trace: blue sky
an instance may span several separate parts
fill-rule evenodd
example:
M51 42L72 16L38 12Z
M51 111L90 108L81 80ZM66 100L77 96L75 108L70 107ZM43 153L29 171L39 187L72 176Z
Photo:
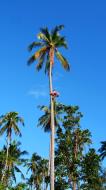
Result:
M69 49L62 52L68 59L71 65L71 71L67 73L58 65L55 66L54 73L54 86L60 93L59 101L66 104L79 105L80 109L83 113L84 117L81 122L82 128L88 128L92 133L93 145L97 150L100 145L100 141L106 140L106 124L105 120L106 116L106 99L105 101L106 93L106 0L92 0L73 0L51 1L47 0L43 1L27 0L5 0L0 2L0 53L0 79L1 83L0 88L0 115L10 111L18 111L20 115L24 117L26 126L22 131L23 132L23 136L21 140L23 144L23 148L28 150L30 153L37 152L43 156L47 156L49 148L49 134L45 134L41 129L36 128L37 120L41 114L37 108L37 105L48 104L49 100L48 91L48 80L43 71L37 73L34 65L30 67L27 66L27 61L30 54L27 50L28 45L35 39L40 27L47 26L51 28L59 24L64 24L65 28L62 34L65 34L69 45ZM0 142L4 142L4 138L2 138Z

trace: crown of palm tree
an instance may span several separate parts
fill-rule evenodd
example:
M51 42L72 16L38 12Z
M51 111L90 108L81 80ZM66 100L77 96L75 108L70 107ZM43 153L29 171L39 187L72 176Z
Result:
M42 126L42 128L43 128L45 132L50 132L51 130L51 110L49 105L49 107L45 106L37 106L41 109L40 110L44 112L44 114L40 117L38 121L38 126L37 124L38 128L40 126ZM57 103L55 100L54 105L54 116L55 126L57 127L61 126L59 124L60 121L62 121L62 117L60 116L64 111L64 105L60 103Z
M21 143L19 142L13 141L9 148L9 153L7 165L6 176L4 177L8 178L4 180L9 180L13 179L14 182L16 182L16 177L15 173L20 173L22 178L24 179L24 176L22 172L19 167L23 164L24 164L26 160L26 159L22 157L29 154L28 153L28 152L24 150L25 151L21 151L20 147ZM0 162L2 158L2 162L5 163L7 148L5 145L3 148L3 155L0 155L1 156L0 160Z
M10 137L13 129L15 133L15 134L21 136L21 133L19 128L18 125L19 121L23 126L24 124L23 118L19 116L17 112L10 112L6 114L1 116L0 119L0 127L1 127L0 131L0 135L3 135L6 131L7 136L10 135Z
M54 54L56 57L61 63L65 70L69 70L69 64L65 57L58 51L58 48L62 47L67 48L67 43L64 36L62 37L59 33L59 31L63 29L65 27L62 25L58 25L60 26L56 26L53 30L49 31L47 27L43 28L40 29L40 32L37 37L39 41L37 42L34 41L34 42L29 45L28 50L30 51L34 49L32 48L38 48L38 50L32 55L28 61L28 65L32 64L34 61L38 60L38 62L36 66L36 69L39 71L42 67L44 62L46 63L45 66L45 73L48 72L50 64L50 50L52 49L54 50Z
M38 168L38 163L40 162L41 158L40 156L35 153L33 153L31 159L24 165L27 166L28 169L27 172L28 173L30 169L32 172L33 173L35 173L37 166Z
M27 180L37 188L37 186L40 187L42 183L44 178L47 176L48 172L48 160L44 159L41 158L38 154L34 153L33 153L31 158L26 164L27 168L28 168L27 172L28 174L29 170L31 171L31 175L29 180Z

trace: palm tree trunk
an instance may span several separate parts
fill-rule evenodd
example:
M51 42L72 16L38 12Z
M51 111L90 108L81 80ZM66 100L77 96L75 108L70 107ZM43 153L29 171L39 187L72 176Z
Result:
M73 181L73 190L76 190L76 181Z
M74 148L74 157L76 161L77 159L78 147L78 135L76 130L74 136L75 141Z
M50 174L50 166L51 154L51 131L50 133L50 139L49 152L49 157L48 170L48 177Z
M2 184L3 183L5 175L5 174L7 167L8 162L9 150L9 146L10 138L8 134L7 141L7 145L6 156L6 160L4 169L3 174L1 180Z
M54 190L54 97L50 95L50 99L51 109L51 152L50 167L50 190ZM54 49L51 48L49 56L50 56L50 65L49 78L50 92L51 95L52 90L53 92L52 83L52 67L54 60Z

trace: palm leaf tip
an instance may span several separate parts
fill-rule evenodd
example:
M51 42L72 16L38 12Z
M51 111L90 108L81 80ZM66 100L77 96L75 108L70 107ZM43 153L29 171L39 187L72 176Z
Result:
M55 34L64 28L64 25L57 25L52 31L53 36Z
M41 42L32 42L28 47L28 51L32 51L32 49L43 45L42 44Z
M28 60L27 64L30 65L36 60L35 57L35 55L32 55Z
M70 70L70 66L66 58L58 51L56 51L56 56L57 58L61 63L65 70L69 71Z
M41 32L37 35L37 36L39 40L45 41L46 43L50 43L50 40L48 36Z
M50 35L49 31L47 27L43 28L40 28L41 33L43 33L50 41Z
M64 25L62 24L57 26L58 28L58 30L60 30L64 29Z
M38 71L42 68L44 60L45 60L45 53L42 53L36 66L36 68Z

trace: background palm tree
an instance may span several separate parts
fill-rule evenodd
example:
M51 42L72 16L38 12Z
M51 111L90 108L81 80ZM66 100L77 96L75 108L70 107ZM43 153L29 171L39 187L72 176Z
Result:
M14 131L15 135L17 135L21 136L21 133L19 128L18 125L20 122L23 126L24 124L23 118L19 116L17 112L10 112L6 114L1 116L0 119L0 128L1 126L0 131L0 136L1 136L5 133L6 133L7 139L7 146L6 161L4 171L2 177L2 183L4 178L4 177L6 169L7 169L7 164L9 153L9 147L11 143L12 132Z
M10 146L9 149L9 153L7 165L7 172L6 170L7 175L6 178L11 182L15 182L16 184L16 175L14 174L19 173L21 174L21 178L24 179L24 176L21 170L20 171L20 166L22 166L26 161L26 159L24 158L27 154L28 156L28 152L24 150L25 151L21 151L20 147L21 143L19 142L13 141ZM6 153L6 149L7 149L4 145L4 150Z
M50 164L51 148L51 110L49 105L49 107L45 106L37 106L41 109L40 110L44 112L44 113L38 120L38 125L36 126L41 127L44 129L44 132L49 132L50 134L50 141L49 156L49 163L48 174L49 176L50 168ZM62 117L61 116L64 111L64 105L55 101L54 102L54 118L55 126L56 128L60 127L60 122L62 121Z
M48 183L46 183L46 180L48 176L48 160L44 159L43 159L38 155L35 153L33 153L31 159L26 163L27 169L28 167L27 174L30 170L31 171L31 175L28 181L28 185L29 184L34 188L36 188L36 190L46 190L47 188Z
M15 187L11 187L7 190L30 190L27 185L28 184L22 183L18 183Z
M24 157L28 154L27 151L21 151L20 147L21 143L19 142L13 141L9 147L9 152L7 164L7 170L6 168L3 184L6 186L4 187L9 187L9 185L12 186L12 184L16 183L16 173L20 173L21 174L21 178L24 179L24 176L20 169L20 165L21 166L25 163L26 159ZM5 161L6 157L7 148L8 147L4 146L2 151L0 153L0 163L2 163L2 166L5 165ZM3 168L3 166L1 170L2 172Z
M81 185L81 189L86 190L86 189L88 190L89 189L94 190L92 189L97 190L102 190L101 185L100 172L101 168L100 157L96 152L95 149L91 148L93 149L89 149L88 153L84 155L83 160L81 166L82 164L82 171L81 169L82 177L82 181L83 183Z
M5 165L6 155L4 149L3 149L1 150L0 151L0 181L1 183L2 175Z
M51 132L51 110L50 106L48 106L50 107L46 106L42 105L44 106L38 106L39 109L45 113L38 119L38 123L37 125L38 127L42 127L44 130L44 132ZM59 102L54 101L54 118L55 126L56 128L60 126L60 122L64 121L62 119L62 115L64 112L64 105L61 103L57 103Z
M56 171L56 189L62 189L62 190L71 188L72 190L76 190L80 184L80 169L81 162L83 158L84 152L84 146L89 145L91 142L91 138L90 140L91 135L89 131L90 130L82 130L80 126L80 120L82 116L81 112L79 112L79 110L78 106L64 106L64 110L63 121L62 126L57 130L56 143L56 155L55 159Z
M38 172L39 163L41 159L41 157L35 153L33 153L31 159L24 165L26 165L28 169L27 170L27 174L30 170L31 171L31 175L28 181L32 183L31 184L34 188L38 188L38 190L41 185L41 177Z
M36 47L40 47L39 48L31 57L28 61L28 64L30 64L37 60L38 60L38 65L37 63L36 67L38 71L42 68L44 62L46 62L45 67L45 72L48 72L49 76L49 82L50 94L51 94L53 90L52 81L52 70L54 63L54 55L61 63L65 70L69 70L69 66L68 62L64 56L58 51L58 48L63 47L67 48L67 44L65 38L66 37L61 37L61 35L59 33L60 30L64 28L63 24L59 26L56 26L54 29L49 32L48 28L42 28L41 27L40 32L38 35L39 42L34 42L29 46L29 50L31 50ZM51 165L50 171L51 185L51 190L54 190L54 104L54 97L50 96L51 112Z

